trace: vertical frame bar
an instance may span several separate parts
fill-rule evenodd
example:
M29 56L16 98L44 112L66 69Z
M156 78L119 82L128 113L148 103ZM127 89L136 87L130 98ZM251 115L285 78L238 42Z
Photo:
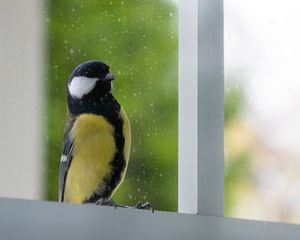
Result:
M223 0L179 0L179 203L178 210L182 213L187 213L208 215L223 216L224 188L223 127L224 111L224 101L223 60Z
M0 105L0 110L1 114L0 125L0 196L31 199L40 199L42 194L42 158L43 148L41 135L42 131L43 87L43 1L34 0L28 1L10 0L12 1L1 1L0 14L0 61L1 83L0 94L1 98Z
M198 133L198 213L204 215L223 216L224 208L224 148L223 139L224 111L224 69L223 31L223 0L201 0L198 7L199 11L198 40L199 41L198 54Z
M182 213L189 213L196 214L198 211L198 189L197 180L198 153L197 149L198 135L198 125L197 121L198 115L198 4L197 0L179 0L179 4L178 8L179 12L179 85L178 89L179 99L179 145L179 150L178 154L179 160L178 172L179 176L178 191L179 195L178 204L178 211Z

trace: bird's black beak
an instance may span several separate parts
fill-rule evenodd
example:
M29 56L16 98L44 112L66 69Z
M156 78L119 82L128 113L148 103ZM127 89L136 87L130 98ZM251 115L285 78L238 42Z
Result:
M104 80L108 81L112 81L116 78L115 77L113 74L109 73L108 72L104 78Z

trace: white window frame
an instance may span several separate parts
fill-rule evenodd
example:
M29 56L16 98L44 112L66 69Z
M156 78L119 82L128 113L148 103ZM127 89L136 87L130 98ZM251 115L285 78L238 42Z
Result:
M224 94L223 59L223 9L222 0L179 0L179 120L179 212L186 213L210 215L219 216L223 216L224 182L224 155L223 150Z
M244 220L227 218L223 217L224 176L223 169L223 53L223 0L179 0L179 213L175 213L155 211L155 214L148 211L106 207L90 205L76 205L37 201L29 201L10 199L0 199L0 239L144 239L179 239L250 240L300 239L300 226L291 224Z

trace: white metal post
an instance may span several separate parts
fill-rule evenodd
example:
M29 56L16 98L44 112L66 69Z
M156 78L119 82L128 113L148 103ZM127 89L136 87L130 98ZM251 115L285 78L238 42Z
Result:
M222 0L179 0L179 206L178 208L180 213L196 213L206 215L223 216L224 185L223 136L223 101L223 91L224 87L223 82L223 9Z
M178 11L179 9L179 85L178 89L179 99L179 149L178 156L179 160L178 171L179 176L178 189L179 196L178 203L178 211L182 213L189 213L196 214L198 211L198 180L197 176L198 172L198 153L197 149L198 135L198 125L197 121L198 117L198 4L197 0L179 0Z

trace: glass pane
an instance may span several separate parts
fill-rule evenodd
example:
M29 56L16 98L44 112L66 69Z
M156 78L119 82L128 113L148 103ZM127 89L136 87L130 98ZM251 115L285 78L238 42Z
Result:
M300 57L300 14L300 3L296 0L225 0L225 109L225 169L226 173L225 184L225 215L231 217L300 223L300 192L299 188L300 176L300 87L299 75Z
M113 94L126 111L130 120L132 132L131 155L125 179L113 198L118 203L133 206L139 201L149 201L156 210L177 211L177 79L178 63L177 0L105 0L99 1L49 0L42 5L20 1L1 3L0 14L0 66L2 81L0 92L3 97L0 103L1 116L0 121L0 197L12 197L58 201L58 177L62 148L63 132L66 120L67 100L67 81L72 71L78 64L90 60L101 60L110 66L110 72L116 76L113 87Z
M113 88L113 94L125 109L130 119L132 131L132 146L128 170L124 181L114 197L115 202L133 206L139 201L149 201L155 209L176 211L177 207L177 44L177 3L169 0L158 0L152 1L136 0L75 1L71 0L57 1L49 1L47 22L48 30L48 48L49 60L47 91L48 96L47 131L49 138L47 144L47 175L45 183L45 199L57 200L58 172L58 167L61 151L61 140L66 114L65 110L66 102L66 80L75 66L84 61L98 59L110 65L110 70L116 77Z

